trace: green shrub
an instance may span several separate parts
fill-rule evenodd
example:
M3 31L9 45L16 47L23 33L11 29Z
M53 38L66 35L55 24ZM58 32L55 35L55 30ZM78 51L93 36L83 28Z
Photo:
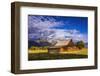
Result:
M82 41L78 41L76 44L76 46L80 49L84 48L85 47L85 43Z

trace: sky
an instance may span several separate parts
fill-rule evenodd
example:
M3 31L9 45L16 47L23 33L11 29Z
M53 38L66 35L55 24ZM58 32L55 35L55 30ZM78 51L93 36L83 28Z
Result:
M63 39L73 39L75 41L79 41L81 40L85 42L88 42L88 18L86 17L75 17L71 16L73 17L69 16L54 16L38 15L28 15L28 40L32 40L41 39L51 40L52 42L52 40Z

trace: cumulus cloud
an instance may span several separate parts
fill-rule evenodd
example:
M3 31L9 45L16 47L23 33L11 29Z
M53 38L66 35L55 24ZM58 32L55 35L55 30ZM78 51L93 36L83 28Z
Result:
M41 38L43 35L44 38L53 33L55 31L51 29L51 28L55 26L63 25L63 22L59 21L56 21L53 17L49 17L37 16L29 16L28 19L28 27L29 39L32 39L32 37L34 38L38 36ZM33 35L34 36L32 36L32 35Z
M86 34L82 34L78 31L74 29L72 30L67 30L55 29L55 32L53 37L52 38L53 40L60 39L73 39L75 42L79 41L83 40L81 41L87 42L87 40L88 38ZM52 36L52 35L51 34L51 36Z
M31 27L37 27L42 29L46 29L44 28L49 29L50 27L59 26L57 25L62 25L64 23L61 21L56 21L53 17L49 17L37 16L30 16L28 17L29 23L29 27L28 25L29 29Z
M79 31L75 29L67 30L69 29L59 29L53 28L51 27L62 26L64 25L64 22L60 21L57 21L54 17L42 16L28 16L28 38L29 40L38 39L54 40L59 39L66 39L70 38L74 40L74 41L78 41L83 40L81 41L87 42L87 35L85 34L81 34L80 31Z

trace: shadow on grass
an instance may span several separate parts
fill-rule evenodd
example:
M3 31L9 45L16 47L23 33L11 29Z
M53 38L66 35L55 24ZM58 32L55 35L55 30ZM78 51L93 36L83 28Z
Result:
M51 54L44 53L40 54L28 54L28 58L29 62L31 60L49 60L62 59L75 59L84 58L88 58L88 56L86 55L72 54Z

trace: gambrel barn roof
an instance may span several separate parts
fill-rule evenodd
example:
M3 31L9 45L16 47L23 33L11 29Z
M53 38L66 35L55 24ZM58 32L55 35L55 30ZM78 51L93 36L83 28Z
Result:
M71 42L72 42L72 39L67 39L69 40L63 40L57 41L57 43L53 46L57 47L66 46Z

